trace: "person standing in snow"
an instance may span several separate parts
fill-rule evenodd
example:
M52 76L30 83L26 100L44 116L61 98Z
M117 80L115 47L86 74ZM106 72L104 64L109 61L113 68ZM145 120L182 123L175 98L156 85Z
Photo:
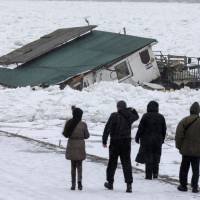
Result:
M180 184L177 189L181 191L186 191L188 190L187 185L188 172L191 164L192 168L192 172L193 172L191 183L192 188L192 192L196 193L199 192L198 187L199 174L200 152L200 120L199 115L200 111L200 107L198 102L194 102L196 103L193 103L190 109L190 116L188 116L182 119L177 126L175 139L176 143L176 147L180 152L182 156L182 160L180 168L179 178Z
M118 111L111 114L107 122L103 133L102 142L104 147L107 147L107 142L109 134L110 135L109 158L106 174L107 176L107 182L105 182L104 186L108 189L113 190L114 176L116 170L118 161L118 157L120 157L124 175L125 181L127 184L127 188L126 192L132 192L132 184L133 180L132 173L132 168L130 155L131 151L131 124L139 118L138 114L135 109L129 108L128 109L125 101L119 101L117 104L117 109Z
M162 145L164 142L166 134L166 124L165 119L163 115L159 113L159 105L156 101L151 101L147 106L147 111L148 112L143 115L139 125L138 130L136 134L135 141L136 143L140 144L139 152L138 153L136 157L136 162L140 163L145 164L145 179L149 179L150 180L153 178L158 178L159 168L160 159L161 155Z
M82 161L86 159L85 143L84 139L88 139L89 138L89 134L87 126L88 125L84 122L82 120L83 111L79 108L77 108L73 106L72 108L72 112L73 118L66 122L64 129L63 134L66 138L70 138L68 140L66 151L66 155L65 156L67 160L71 160L71 177L72 183L71 190L75 190L76 186L76 171L77 169L78 179L78 189L82 191Z

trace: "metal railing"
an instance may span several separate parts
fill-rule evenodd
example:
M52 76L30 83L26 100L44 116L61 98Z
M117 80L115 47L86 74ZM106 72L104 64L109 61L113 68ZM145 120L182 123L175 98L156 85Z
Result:
M166 80L173 82L182 81L200 81L200 57L191 57L183 56L169 55L165 55L160 51L155 51L154 53L161 75L161 79Z

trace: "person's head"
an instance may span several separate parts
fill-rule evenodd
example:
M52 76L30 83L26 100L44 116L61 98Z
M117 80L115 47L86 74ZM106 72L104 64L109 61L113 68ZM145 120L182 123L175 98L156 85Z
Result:
M73 118L74 119L81 120L82 119L83 111L79 108L74 108L72 112Z
M159 112L159 104L155 101L150 101L147 106L147 112Z
M192 114L199 115L200 111L200 106L198 102L194 102L190 108L190 112L191 116Z
M127 108L126 102L122 100L118 102L117 103L117 109L118 111L123 110Z
M77 106L73 105L71 107L72 113L73 111L76 107Z

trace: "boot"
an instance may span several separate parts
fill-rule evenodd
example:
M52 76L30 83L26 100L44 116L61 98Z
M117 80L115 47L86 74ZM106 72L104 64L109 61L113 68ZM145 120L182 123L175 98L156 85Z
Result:
M153 166L153 179L157 179L158 178L159 168L159 163L154 163Z
M71 184L72 182L71 190L75 190L76 184L76 171L75 162L73 161L71 161Z
M82 190L83 187L81 181L79 181L78 184L78 190Z
M158 174L153 174L153 179L157 179L158 178Z
M184 192L188 191L188 190L187 186L179 185L177 188L178 190Z
M110 190L113 190L113 183L107 182L105 182L104 185L104 187Z
M71 190L75 190L76 184L75 186L75 182L72 182Z
M126 192L128 193L132 193L132 184L131 183L127 183L127 187Z
M193 187L192 190L193 193L198 193L199 191L197 187Z
M152 177L153 173L152 168L153 168L151 163L147 163L145 167L145 179L150 180L152 180Z
M146 175L145 178L147 180L152 180L152 176L148 175Z

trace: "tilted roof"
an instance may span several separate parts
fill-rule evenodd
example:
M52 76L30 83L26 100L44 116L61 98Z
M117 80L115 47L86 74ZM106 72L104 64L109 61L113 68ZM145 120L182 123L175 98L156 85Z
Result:
M50 51L59 46L84 34L85 34L93 29L97 27L98 26L92 25L88 26L78 27L69 28L61 29L59 29L49 34L45 35L39 39L24 46L11 52L8 54L1 57L0 58L0 64L4 65L8 65L18 63L25 63L34 59Z
M145 38L108 32L100 31L93 31L89 33L59 47L31 61L26 63L15 69L10 69L0 68L0 84L2 84L10 87L33 86L43 84L51 85L59 83L72 77L80 73L105 65L114 61L122 57L127 56L156 41L155 39Z

